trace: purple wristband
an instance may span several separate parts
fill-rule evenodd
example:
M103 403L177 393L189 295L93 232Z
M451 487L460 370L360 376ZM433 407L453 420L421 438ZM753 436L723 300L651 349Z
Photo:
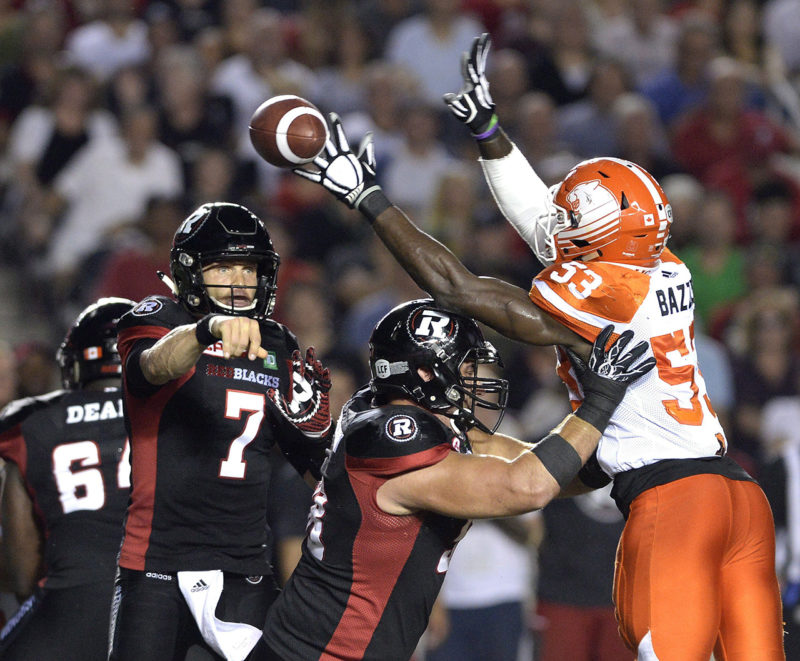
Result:
M473 134L473 137L477 140L483 140L487 139L493 135L499 128L499 124L498 119L496 114L493 114L488 125L487 130L479 134Z

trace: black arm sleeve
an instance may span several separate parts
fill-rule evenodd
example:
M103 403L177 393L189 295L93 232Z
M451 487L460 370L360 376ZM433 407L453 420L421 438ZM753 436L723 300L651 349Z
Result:
M141 368L140 357L143 352L153 346L158 341L155 339L143 339L138 341L129 354L126 361L124 373L125 377L125 381L128 391L136 397L148 397L154 394L160 387L149 382L145 377Z

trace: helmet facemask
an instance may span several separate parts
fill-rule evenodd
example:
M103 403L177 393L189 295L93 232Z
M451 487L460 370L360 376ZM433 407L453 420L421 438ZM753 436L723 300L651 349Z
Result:
M556 262L558 258L555 241L555 236L563 230L577 226L579 219L572 211L568 211L554 203L554 197L560 185L550 186L549 193L550 202L547 212L537 217L535 221L533 241L533 252L541 264L546 267Z
M449 384L443 388L445 400L452 406L439 412L453 419L455 426L463 433L474 427L492 435L498 429L503 419L508 398L508 381L494 376L485 376L492 371L492 364L502 368L502 363L494 347L488 342L484 342L484 346L473 349L466 354L457 371L449 380ZM481 418L480 413L475 410L480 409L498 412L496 418L491 422Z

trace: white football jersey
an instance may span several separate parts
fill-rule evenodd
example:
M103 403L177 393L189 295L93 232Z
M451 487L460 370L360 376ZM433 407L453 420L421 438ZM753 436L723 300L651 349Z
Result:
M688 268L668 250L663 251L660 264L650 269L609 262L566 262L550 266L535 277L530 295L533 302L587 340L593 341L604 326L614 323L616 336L626 330L631 329L635 335L629 347L644 339L650 345L646 355L653 355L657 362L655 368L632 384L614 414L599 444L597 456L601 466L610 476L666 459L697 458L724 454L726 447L724 432L710 402L698 364L694 341L694 306L691 277ZM581 390L565 352L558 348L558 373L567 385L574 408L582 401Z

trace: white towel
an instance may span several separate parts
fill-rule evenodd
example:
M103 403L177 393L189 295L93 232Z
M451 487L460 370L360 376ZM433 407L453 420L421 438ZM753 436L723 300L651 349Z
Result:
M261 636L261 630L247 623L225 622L216 618L215 611L223 589L224 579L222 570L210 570L206 571L185 571L177 572L178 584L205 641L219 654L229 661L243 661L252 650Z

